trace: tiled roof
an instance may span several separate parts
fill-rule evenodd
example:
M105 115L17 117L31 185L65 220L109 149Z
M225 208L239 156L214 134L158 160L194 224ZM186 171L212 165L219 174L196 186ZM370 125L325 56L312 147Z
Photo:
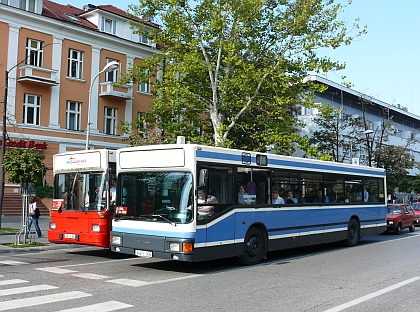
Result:
M48 17L67 22L84 26L93 29L97 30L98 27L84 18L78 17L78 15L85 12L83 9L80 9L71 5L63 5L47 0L43 0L43 6L42 15ZM79 21L77 21L69 16L73 16Z
M117 15L125 18L144 23L152 27L158 27L158 25L154 23L149 21L145 21L137 17L133 16L129 14L125 11L114 6L109 4L96 6L90 4L86 6L87 10L78 8L71 5L63 5L53 2L49 0L43 0L43 8L42 15L48 17L67 22L84 26L93 29L98 30L98 27L83 17L84 14L98 9L106 11Z
M158 25L152 22L143 20L139 18L128 13L127 12L112 5L106 4L108 5L100 5L96 7L106 11L107 11L126 18L131 19L135 21L142 22L152 27L158 27Z

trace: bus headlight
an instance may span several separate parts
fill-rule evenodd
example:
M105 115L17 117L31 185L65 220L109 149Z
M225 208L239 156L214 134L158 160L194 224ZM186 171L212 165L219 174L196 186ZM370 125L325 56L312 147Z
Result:
M93 224L92 227L92 232L100 232L100 226L97 224Z
M179 243L171 242L170 244L169 242L169 247L170 251L177 252L189 252L187 253L193 252L193 244L191 243Z
M52 229L56 229L56 223L54 222L50 222L49 224L49 228Z
M119 236L112 236L111 238L111 242L112 244L121 245L121 237Z
M178 243L169 243L169 249L172 251L179 252L180 250L180 244Z

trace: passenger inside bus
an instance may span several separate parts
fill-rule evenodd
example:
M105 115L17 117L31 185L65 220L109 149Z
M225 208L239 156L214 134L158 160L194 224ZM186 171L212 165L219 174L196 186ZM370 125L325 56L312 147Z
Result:
M323 197L323 193L321 189L318 189L316 192L316 196L313 200L313 203L329 203L329 199L328 196L324 196L324 199Z
M279 196L279 191L277 190L273 190L272 193L272 204L284 204L285 202L283 198Z
M244 195L246 195L247 194L245 190L245 186L242 184L240 184L238 188L238 203L240 204L244 204Z
M285 203L288 204L295 204L297 203L297 199L293 197L293 192L292 190L288 190L286 194L286 199Z

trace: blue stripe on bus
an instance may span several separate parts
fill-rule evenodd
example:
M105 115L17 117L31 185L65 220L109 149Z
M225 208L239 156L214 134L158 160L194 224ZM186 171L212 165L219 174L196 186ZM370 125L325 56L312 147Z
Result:
M377 175L385 177L386 175L384 171L372 170L368 167L358 166L337 166L332 162L326 162L325 164L319 163L314 163L306 161L301 161L297 160L293 161L285 159L275 159L268 157L268 165L282 166L296 168L301 168L306 170L310 169L314 169L324 171L338 171L338 172L367 175ZM224 160L225 161L231 161L238 162L242 164L242 155L238 155L226 153L205 151L201 150L197 150L196 156L199 158L213 159L216 161ZM256 165L256 157L252 155L252 164Z
M182 238L195 238L195 244L212 243L226 241L243 240L247 231L252 224L259 223L265 224L270 237L275 236L296 236L308 234L310 232L326 232L343 231L347 230L348 222L352 216L358 216L360 220L360 224L361 228L375 226L386 225L386 206L378 206L369 208L358 207L346 208L341 207L339 208L327 207L320 209L290 210L292 209L276 209L265 211L250 209L243 210L223 216L219 219L205 226L198 226L196 232L187 232L177 233L165 231L140 229L119 227L113 227L114 232L150 235L163 237ZM284 215L288 216L281 220Z
M192 232L172 232L166 231L152 230L138 229L134 227L127 228L123 227L119 227L113 226L112 232L116 232L121 233L138 234L156 236L160 237L179 238L194 238L196 233Z
M386 209L383 205L376 208L359 208L345 209L341 208L334 212L335 208L327 207L325 209L309 210L294 210L282 211L281 209L263 212L252 210L248 212L237 212L217 222L206 228L197 230L196 243L209 243L217 241L236 240L243 240L249 227L255 223L261 223L265 225L270 235L277 234L293 234L306 233L312 231L316 231L347 230L348 222L353 215L360 217L361 227L363 227L367 224L382 224L386 223ZM283 215L288 217L282 220Z

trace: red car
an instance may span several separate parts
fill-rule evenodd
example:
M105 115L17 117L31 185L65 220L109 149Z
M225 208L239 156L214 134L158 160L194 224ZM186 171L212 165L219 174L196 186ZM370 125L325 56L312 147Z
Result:
M401 204L398 203L394 204L387 204L387 232L393 232L398 235L400 234L402 229L409 228L410 233L415 231L415 225L416 215L412 207L408 204Z
M420 202L413 202L411 205L413 208L415 212L416 216L415 224L419 226L420 226Z

